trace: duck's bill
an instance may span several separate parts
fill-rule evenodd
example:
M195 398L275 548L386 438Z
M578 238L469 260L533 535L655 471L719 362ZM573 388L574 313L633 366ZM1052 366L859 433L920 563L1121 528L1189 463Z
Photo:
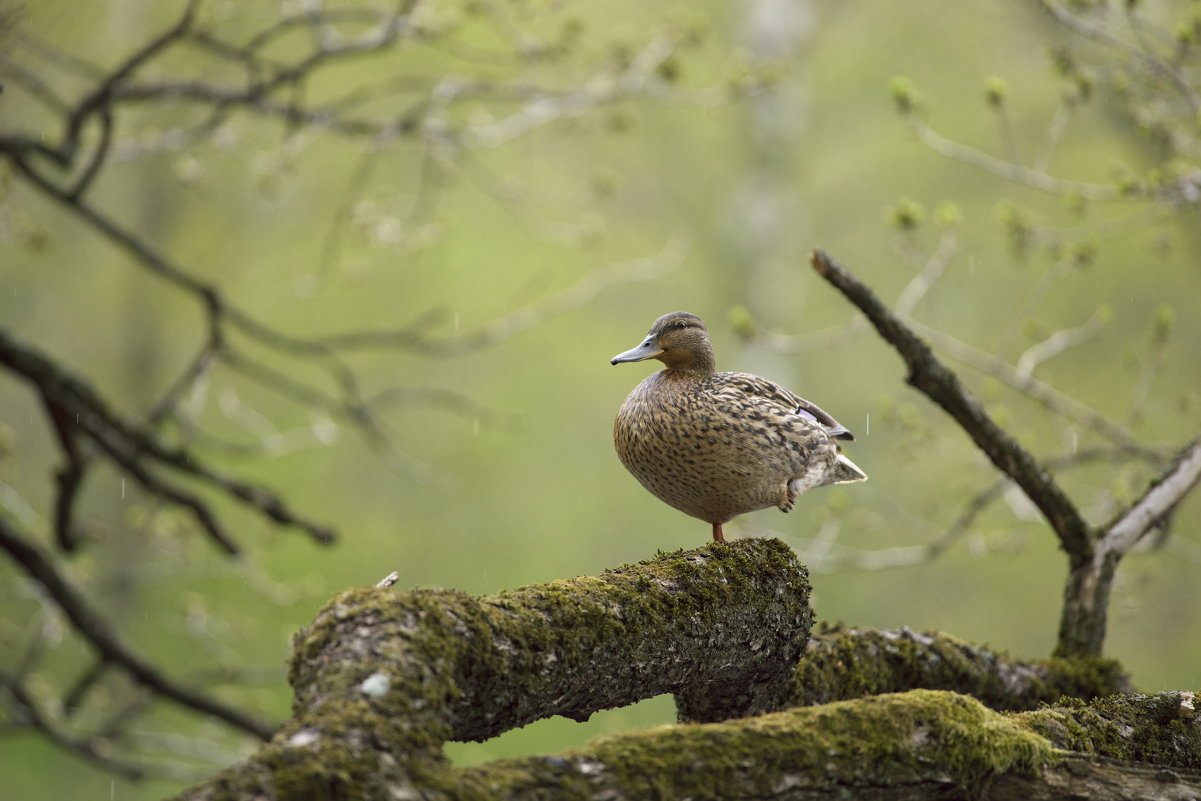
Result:
M637 347L617 355L611 359L611 364L615 365L619 363L636 362L657 357L663 353L663 349L659 347L654 338L649 338Z

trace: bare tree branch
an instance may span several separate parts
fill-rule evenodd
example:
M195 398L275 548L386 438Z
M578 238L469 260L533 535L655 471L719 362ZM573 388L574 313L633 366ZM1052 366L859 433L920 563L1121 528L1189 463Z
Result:
M0 329L0 362L35 386L46 402L54 420L67 421L73 435L84 436L125 471L150 490L191 510L211 537L230 553L236 553L238 549L205 502L159 477L145 465L145 460L200 480L248 506L277 523L300 528L318 541L330 542L334 535L330 530L294 513L278 496L262 487L229 477L209 467L189 450L168 447L152 432L121 420L99 396L82 380L55 364L44 355Z
M1161 521L1201 480L1201 439L1197 439L1181 451L1173 465L1155 481L1145 494L1121 514L1118 519L1106 527L1100 541L1100 547L1121 554L1127 553L1150 529Z
M17 725L39 731L53 744L112 774L131 780L142 779L146 773L139 767L125 762L106 753L106 744L103 737L79 737L61 728L42 711L34 698L15 676L0 670L0 692L8 695ZM0 531L3 525L0 521Z
M251 714L176 683L135 653L122 641L117 632L68 581L59 571L50 558L29 538L21 533L5 511L0 508L0 546L25 572L45 589L47 594L69 619L81 636L91 644L102 658L126 671L134 680L173 702L216 718L236 728L264 740L270 738L276 727Z
M922 544L871 549L859 549L836 545L831 537L825 535L824 528L798 552L812 571L824 572L846 567L861 570L884 570L926 564L939 557L970 532L978 517L993 503L1004 496L1006 491L1017 486L1008 476L1002 476L961 503L958 513L936 537ZM1076 450L1045 461L1046 468L1057 471L1105 461L1114 461L1121 457L1135 459L1153 465L1161 465L1170 459L1170 452L1147 448L1098 447ZM777 536L773 531L763 535Z
M946 157L971 165L1002 179L1055 195L1071 195L1094 201L1109 201L1118 199L1122 196L1114 186L1076 181L1058 178L1046 172L999 158L978 149L947 138L913 114L908 114L907 121L920 141L932 150Z
M1148 36L1147 14L1136 3L1123 6L1124 20L1113 21L1117 12L1104 4L1078 5L1050 0L1033 0L1033 4L1075 37L1104 51L1102 81L1116 91L1123 113L1165 147L1158 168L1149 172L1145 179L1123 179L1112 182L1094 182L1064 179L1048 172L1050 148L1058 143L1074 107L1095 93L1096 71L1078 64L1072 48L1056 47L1055 58L1059 70L1073 85L1045 132L1046 148L1031 168L1013 157L1001 158L944 136L922 119L912 90L902 81L894 85L898 108L919 140L936 153L975 167L1009 182L1073 200L1109 202L1138 198L1168 205L1195 205L1201 201L1201 172L1193 163L1201 147L1193 124L1201 106L1201 95L1197 91L1196 49L1191 40L1193 23L1185 10L1178 23L1181 33L1166 34L1157 43Z
M1003 359L960 340L929 325L910 319L906 322L917 332L953 358L1001 381L1055 413L1078 423L1091 432L1097 433L1119 446L1136 449L1142 440L1128 429L1114 422L1086 404L1064 393L1047 383L1031 375L1024 374Z
M1137 46L1124 41L1104 27L1089 22L1053 0L1036 0L1036 4L1060 24L1084 38L1100 42L1116 51L1121 55L1132 59L1167 81L1184 100L1193 115L1201 112L1201 99L1183 73L1163 60L1144 42ZM1126 13L1132 20L1136 19L1133 6L1126 6ZM1137 36L1139 28L1136 23L1130 26Z
M821 251L813 251L812 267L865 313L884 339L896 348L909 367L909 382L945 409L1003 473L1013 480L1043 513L1069 558L1069 573L1065 588L1056 656L1099 657L1105 636L1109 597L1114 574L1121 557L1148 529L1168 513L1201 479L1201 444L1197 441L1182 450L1175 463L1146 495L1101 532L1089 526L1071 500L1064 494L1049 472L1005 433L1000 430L911 329L883 305L867 287Z
M1073 562L1087 560L1093 553L1092 536L1088 525L1052 477L1014 440L997 426L962 386L955 375L939 362L930 349L865 286L820 250L815 250L811 258L814 269L839 290L867 316L885 340L896 348L909 368L908 381L947 411L997 467L1016 482L1043 513Z

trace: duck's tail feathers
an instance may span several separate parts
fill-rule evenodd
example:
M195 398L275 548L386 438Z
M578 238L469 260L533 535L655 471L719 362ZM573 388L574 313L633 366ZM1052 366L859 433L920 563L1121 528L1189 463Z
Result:
M832 479L829 483L846 483L864 481L868 480L868 475L843 454L839 452L831 474Z

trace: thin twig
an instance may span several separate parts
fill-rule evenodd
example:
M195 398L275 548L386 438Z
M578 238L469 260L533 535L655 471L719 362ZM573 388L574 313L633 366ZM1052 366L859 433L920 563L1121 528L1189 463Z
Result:
M1093 201L1117 200L1121 195L1115 187L1109 185L1089 183L1058 178L1046 172L998 158L978 149L945 137L911 113L907 118L911 128L921 141L934 151L947 157L976 167L1003 179L1058 196L1070 195Z
M86 697L107 673L112 665L103 655L96 657L91 665L83 672L63 695L62 706L64 716L69 718L81 707Z
M1093 315L1087 322L1075 327L1057 331L1030 347L1022 353L1015 368L1018 376L1024 382L1028 381L1033 372L1039 365L1072 348L1091 340L1108 324L1107 315L1098 313Z
M1072 103L1062 102L1053 115L1044 134L1042 146L1033 168L1038 172L1046 173L1049 169L1052 156L1066 133L1069 124L1074 117L1075 107Z
M1078 400L1059 391L1049 384L1032 376L1024 376L1008 362L930 326L908 319L909 326L955 359L996 378L1057 414L1073 420L1088 430L1103 436L1118 445L1131 448L1138 446L1142 439L1129 430L1107 418L1099 412Z

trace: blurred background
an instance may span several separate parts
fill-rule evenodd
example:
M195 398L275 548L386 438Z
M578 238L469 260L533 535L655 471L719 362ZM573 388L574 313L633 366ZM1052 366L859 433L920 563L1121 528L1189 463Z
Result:
M314 64L306 81L224 112L183 92L132 92L116 108L108 157L85 194L89 203L262 324L300 340L364 331L408 332L341 355L371 407L371 428L357 424L328 365L237 331L231 338L254 368L217 363L188 388L164 434L228 473L272 487L297 511L338 530L328 547L191 484L221 515L245 553L228 558L184 515L105 465L88 478L78 510L88 542L55 562L135 648L170 675L277 719L288 715L288 640L334 593L399 572L399 587L453 587L476 595L579 575L706 542L709 527L661 504L624 472L611 447L611 419L628 391L658 364L609 366L608 358L637 344L657 315L683 309L706 318L722 368L763 373L823 406L858 435L847 451L872 480L806 494L788 516L769 509L728 524L727 536L778 536L807 558L818 617L866 626L935 629L1032 659L1052 651L1066 564L1049 529L1022 498L997 488L962 532L953 526L998 476L949 418L905 384L901 361L808 266L809 249L820 246L911 317L998 421L1039 457L1061 461L1063 486L1098 525L1139 494L1201 422L1201 236L1197 200L1178 179L1198 169L1198 119L1183 93L1137 79L1138 47L1189 53L1197 4L1143 2L1136 23L1099 3L1071 3L1076 18L1120 32L1123 47L1058 20L1037 2L648 3L439 0L415 5L412 29L387 48ZM207 334L203 306L6 165L0 176L0 326L80 375L129 419L142 419L194 359ZM60 699L92 661L91 649L12 561L0 559L0 660L65 732L97 732L119 717L101 750L144 767L150 778L129 781L54 744L8 699L0 715L0 764L8 798L158 798L233 761L254 743L223 725L141 695L119 671L103 678L69 718ZM180 2L43 0L4 9L0 129L57 142L63 115L30 88L45 83L70 104L181 16ZM1120 566L1106 647L1144 691L1201 687L1201 522L1201 499L1192 497L1175 513L1172 530ZM28 384L0 372L0 504L49 548L59 446ZM284 19L325 21L275 38L263 57L281 65L370 34L374 25L337 10L385 5L209 1L199 5L194 29L243 45ZM574 722L549 719L483 744L451 744L447 753L461 764L582 744L599 735L673 721L670 697ZM236 91L245 77L198 40L174 45L137 68L134 87L211 83ZM334 402L305 402L268 374L306 385ZM1049 405L1017 389L1034 378L1053 389ZM305 119L268 111L271 104L329 110ZM83 130L84 147L99 147L95 125Z

